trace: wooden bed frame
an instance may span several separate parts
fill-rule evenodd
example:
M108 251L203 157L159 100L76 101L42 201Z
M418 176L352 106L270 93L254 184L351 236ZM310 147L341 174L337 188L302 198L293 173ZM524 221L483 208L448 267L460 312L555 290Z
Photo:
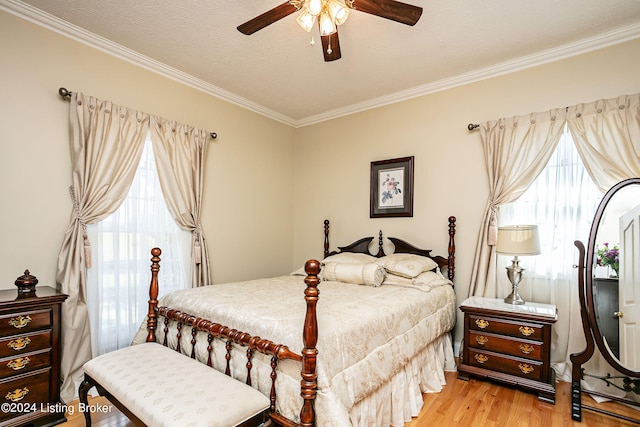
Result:
M247 384L251 385L250 375L252 352L256 351L272 356L272 365L269 418L277 425L287 427L313 427L316 419L315 403L317 384L316 361L318 352L316 346L318 338L318 328L316 308L319 296L318 286L320 282L319 275L321 263L316 260L308 260L305 265L305 282L304 297L306 304L306 311L303 329L303 348L300 354L291 351L287 347L238 330L167 307L158 307L158 274L160 267L160 250L156 248L152 249L151 278L149 290L149 304L146 342L157 342L158 317L165 317L165 338L162 344L167 346L168 319L178 321L178 346L177 351L181 353L180 345L181 327L191 327L192 341L191 358L195 359L195 337L198 330L207 333L209 342L208 350L211 355L211 339L216 338L226 341L227 353L227 368L225 373L229 375L230 348L233 343L247 348ZM303 401L299 424L276 412L275 368L279 359L291 359L302 362L300 391ZM453 281L455 274L455 217L451 215L448 219L449 244L447 257L430 255L432 251L418 248L401 239L389 237L394 246L394 253L405 253L421 255L432 259L442 268L446 268L448 279ZM324 220L324 257L344 252L367 253L374 237L362 238L346 246L338 247L337 251L329 252L329 220ZM381 230L378 237L378 251L374 256L379 258L385 255L383 248L383 235ZM136 418L119 402L113 401L121 410L130 417ZM211 367L211 359L207 364ZM88 391L88 383L84 386Z

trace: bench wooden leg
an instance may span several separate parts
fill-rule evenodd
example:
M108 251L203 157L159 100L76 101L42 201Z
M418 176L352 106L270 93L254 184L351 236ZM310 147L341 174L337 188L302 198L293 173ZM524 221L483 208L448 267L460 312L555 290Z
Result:
M79 398L82 408L88 408L88 392L93 386L93 384L87 380L86 376L85 378L79 387ZM91 415L90 411L84 410L85 423L86 427L91 427Z

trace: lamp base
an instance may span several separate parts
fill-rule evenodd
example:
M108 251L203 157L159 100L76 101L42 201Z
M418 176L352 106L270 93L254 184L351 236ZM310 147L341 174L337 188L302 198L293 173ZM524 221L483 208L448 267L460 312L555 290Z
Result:
M518 293L518 285L522 278L522 272L525 270L519 266L519 261L518 256L514 256L512 260L512 265L506 268L508 277L512 285L512 292L504 299L505 303L516 305L521 305L526 304L524 300Z
M521 305L525 304L525 302L520 296L517 292L518 291L515 287L513 292L506 297L505 296L504 302L507 303L515 305Z

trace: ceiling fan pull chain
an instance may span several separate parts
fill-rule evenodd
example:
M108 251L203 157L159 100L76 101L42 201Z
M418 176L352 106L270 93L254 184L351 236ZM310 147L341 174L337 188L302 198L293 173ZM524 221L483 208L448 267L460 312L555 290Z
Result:
M330 55L333 51L331 47L331 43L329 42L327 50L327 53Z
M310 44L311 46L315 46L315 41L313 35L311 38Z

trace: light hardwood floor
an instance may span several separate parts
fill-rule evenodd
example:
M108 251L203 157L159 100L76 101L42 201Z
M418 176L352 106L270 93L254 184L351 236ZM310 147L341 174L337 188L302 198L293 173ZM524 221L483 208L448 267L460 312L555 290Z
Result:
M495 383L473 379L469 381L458 380L456 372L448 372L446 376L447 384L442 392L424 395L424 407L418 417L404 427L477 426L558 427L570 426L575 427L626 427L638 425L590 411L583 411L583 419L581 423L572 421L570 404L571 398L570 384L565 382L557 384L556 405L540 402L535 394ZM134 427L132 423L114 407L106 413L95 413L92 417L94 427ZM67 416L68 421L59 426L66 427L79 427L84 426L83 414L77 414L77 401L74 413ZM90 404L108 405L108 401L101 397L90 400ZM640 412L625 407L626 413L638 417ZM587 397L583 397L584 403L595 404Z

